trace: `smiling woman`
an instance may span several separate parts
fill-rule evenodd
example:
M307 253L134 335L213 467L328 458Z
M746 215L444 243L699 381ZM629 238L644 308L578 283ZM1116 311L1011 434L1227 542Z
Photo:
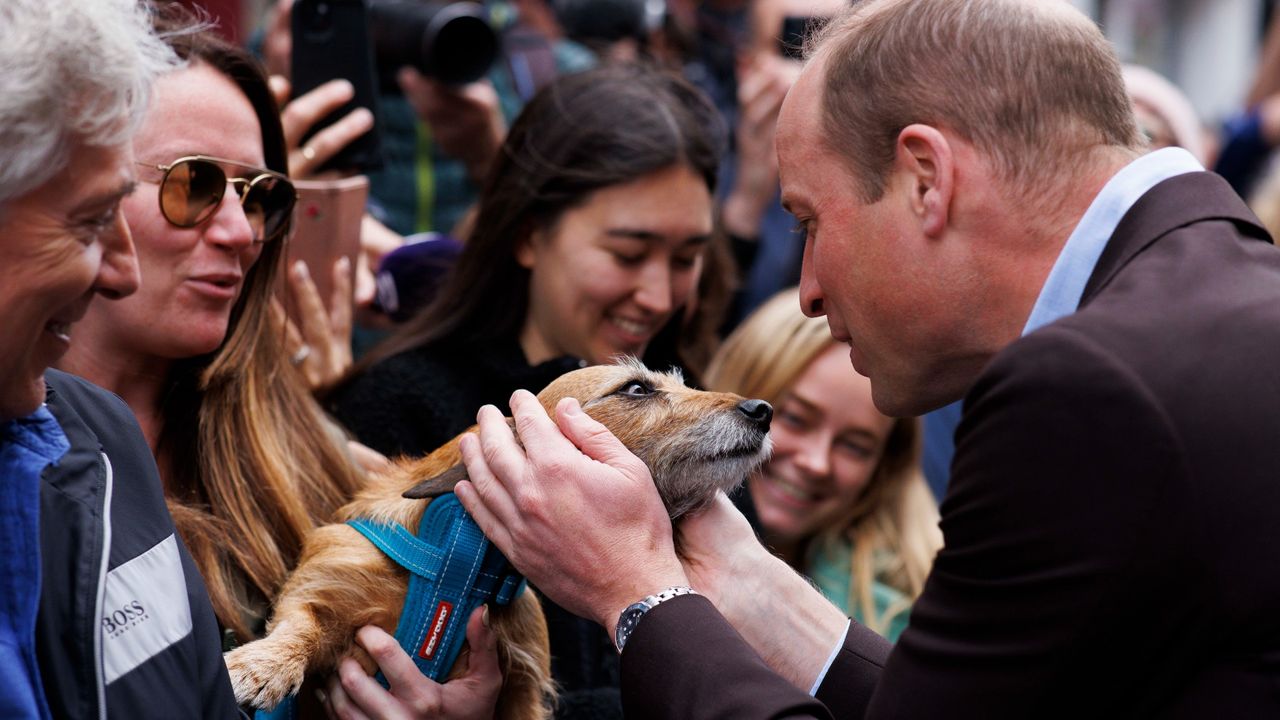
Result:
M893 640L904 630L911 603L919 594L941 541L937 510L919 467L919 423L915 418L894 419L881 414L872 403L870 382L851 368L848 346L834 341L824 320L803 316L795 289L780 293L756 311L725 342L708 371L708 388L765 399L774 405L773 457L747 481L746 496L738 499L754 508L765 544L795 568L809 576L830 599L863 624Z
M154 18L162 35L187 65L157 79L153 98L135 141L137 189L123 201L123 212L131 228L143 281L137 293L115 302L93 304L75 344L60 366L119 394L134 412L154 453L179 532L205 578L227 642L245 642L262 631L271 602L298 556L306 533L350 497L363 480L348 458L339 437L284 358L284 319L271 313L269 303L285 251L295 191L286 176L285 146L278 110L254 58L206 32L188 31L192 18L172 5Z

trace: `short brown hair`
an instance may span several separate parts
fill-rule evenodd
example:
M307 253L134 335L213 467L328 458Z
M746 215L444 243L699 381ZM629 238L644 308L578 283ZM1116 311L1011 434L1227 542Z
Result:
M820 54L826 61L822 124L827 143L850 162L865 203L881 198L900 130L911 124L921 123L952 130L988 156L1007 181L1027 181L1062 171L1062 162L1081 150L1100 145L1137 149L1142 146L1114 50L1096 26L1071 8L1031 0L869 0L833 21L809 43L809 55Z

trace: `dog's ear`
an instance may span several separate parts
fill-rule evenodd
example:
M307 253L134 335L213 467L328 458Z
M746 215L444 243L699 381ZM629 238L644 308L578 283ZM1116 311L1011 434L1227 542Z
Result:
M402 498L413 499L429 499L452 491L458 482L468 479L468 475L465 465L460 462L442 473L431 478L421 481L402 494Z
M418 483L402 494L403 499L429 499L452 491L458 482L469 479L465 465L461 461L438 475ZM517 445L524 448L516 431L516 427L513 419L508 417L506 421L513 434Z

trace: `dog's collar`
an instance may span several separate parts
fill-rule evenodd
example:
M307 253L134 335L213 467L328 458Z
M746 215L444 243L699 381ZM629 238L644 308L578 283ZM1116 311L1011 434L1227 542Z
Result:
M508 604L524 590L524 581L497 548L493 547L451 492L433 500L426 508L416 537L399 524L383 524L360 518L347 522L380 550L410 573L407 594L395 635L400 644L414 660L424 675L441 683L452 667L464 643L467 621L474 609L491 600L500 605ZM377 678L386 685L380 672Z

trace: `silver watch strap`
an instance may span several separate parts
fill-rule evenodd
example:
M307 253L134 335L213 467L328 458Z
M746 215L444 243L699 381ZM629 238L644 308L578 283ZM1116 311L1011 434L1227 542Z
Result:
M638 625L641 618L647 612L663 602L680 596L698 593L688 586L672 586L631 605L621 613L615 632L615 644L621 653L628 639Z

